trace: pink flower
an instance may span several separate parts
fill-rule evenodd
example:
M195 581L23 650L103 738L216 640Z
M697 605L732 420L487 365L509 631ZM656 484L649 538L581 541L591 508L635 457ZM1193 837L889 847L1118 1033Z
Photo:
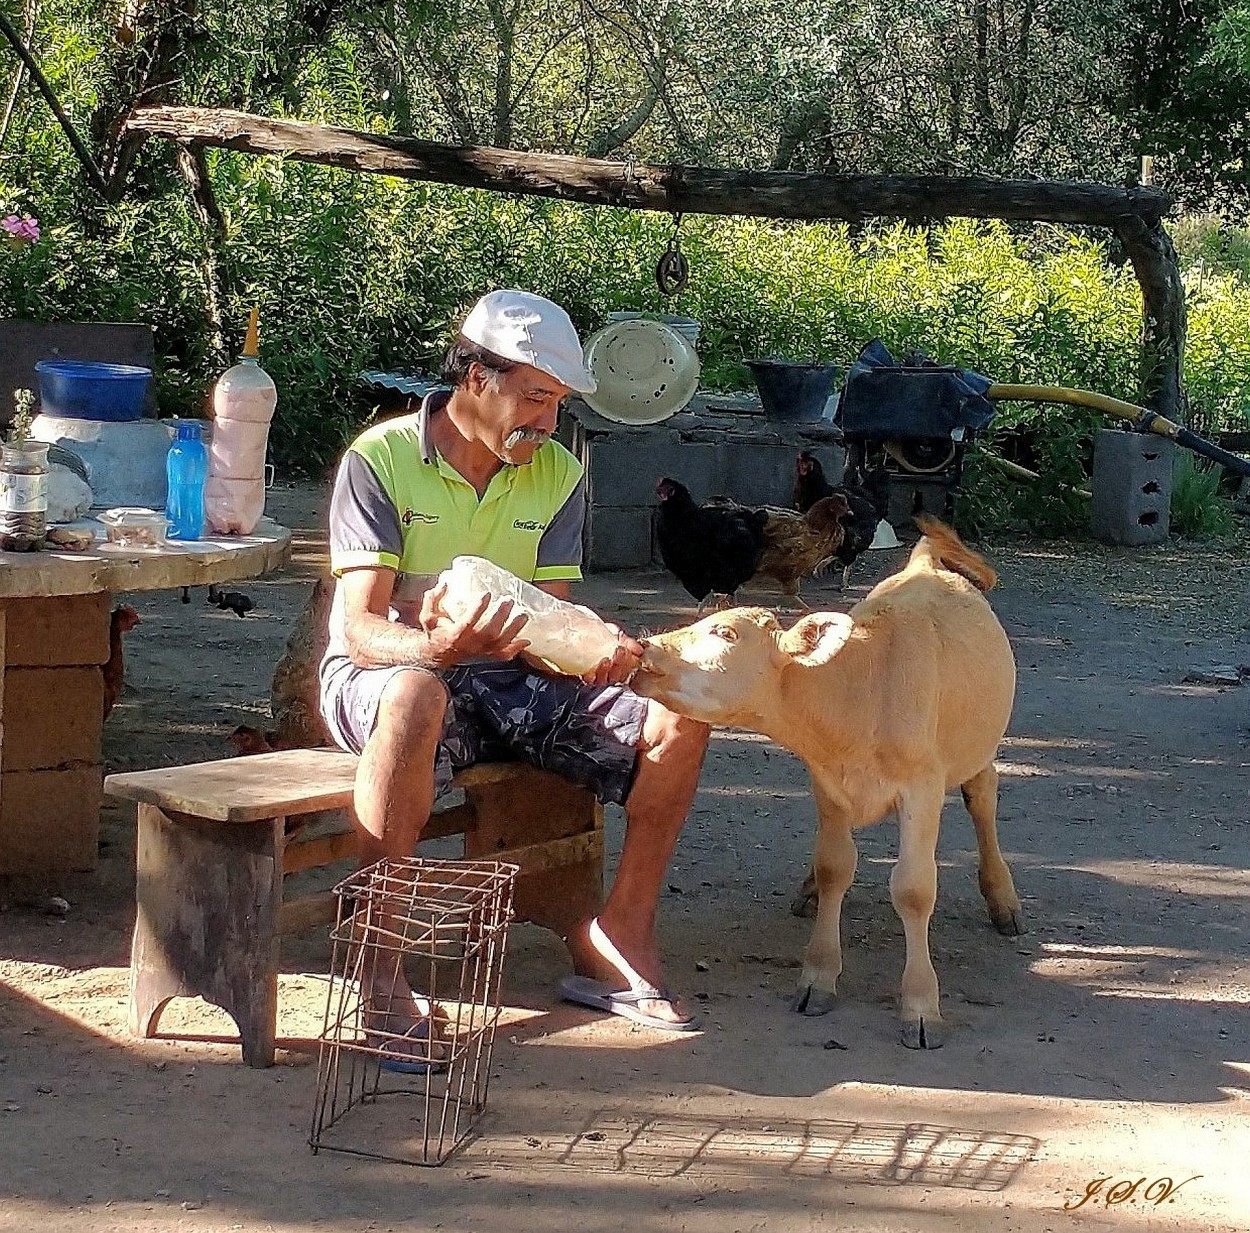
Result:
M16 249L39 241L41 233L37 219L29 214L23 213L20 217L14 213L7 216L0 220L0 228L5 233L4 238L9 246Z

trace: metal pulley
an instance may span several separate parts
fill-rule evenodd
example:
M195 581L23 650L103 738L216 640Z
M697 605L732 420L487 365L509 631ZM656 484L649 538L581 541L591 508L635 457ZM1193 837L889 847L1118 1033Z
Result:
M661 255L657 264L655 274L657 285L661 293L668 297L678 296L686 289L690 275L689 263L680 246L679 233L682 218L682 214L675 214L674 219L674 227L665 252Z

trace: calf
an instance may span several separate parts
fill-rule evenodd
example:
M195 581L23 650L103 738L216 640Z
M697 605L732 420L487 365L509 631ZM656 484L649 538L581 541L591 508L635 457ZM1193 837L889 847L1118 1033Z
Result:
M985 561L962 544L953 530L932 519L917 519L924 533L904 570L886 579L848 613L811 613L784 632L771 612L756 608L734 609L646 641L643 665L632 684L637 691L697 720L759 731L797 754L809 770L819 815L813 867L820 899L793 1006L810 1015L831 1010L842 965L839 922L843 897L853 878L857 857L852 831L895 812L900 826L899 856L890 879L892 901L905 927L906 955L900 1003L903 1043L912 1048L937 1048L944 1042L937 977L929 955L928 928L937 890L936 846L945 791L959 785L977 833L980 887L994 925L1006 935L1021 933L1020 904L996 834L997 776L993 760L1011 715L1016 669L1008 639L982 592L992 588L997 576Z

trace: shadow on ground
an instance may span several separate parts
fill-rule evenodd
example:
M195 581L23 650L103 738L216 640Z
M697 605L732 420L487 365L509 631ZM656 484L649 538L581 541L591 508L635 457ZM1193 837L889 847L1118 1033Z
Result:
M360 1228L362 1221L467 1229L569 1222L593 1231L649 1222L719 1230L818 1225L823 1212L861 1228L1011 1228L1000 1198L1015 1196L1016 1212L1060 1209L1063 1189L1121 1167L1162 1168L1223 1142L1206 1173L1236 1175L1233 1153L1250 1086L1246 691L1185 684L1192 665L1247 660L1246 634L1210 595L1211 624L1143 618L1127 597L1165 615L1180 564L1170 557L1124 581L1104 554L1094 570L1004 547L995 557L1005 579L994 600L1016 646L1021 686L1003 757L1001 834L1031 928L1022 939L1001 939L989 925L977 890L973 831L957 800L946 806L932 950L953 1035L944 1050L918 1054L898 1045L893 1006L904 950L887 883L896 838L891 822L860 833L860 870L844 911L845 972L836 1011L806 1019L785 1007L810 926L787 910L809 856L814 815L800 764L749 733L718 734L666 885L660 926L673 981L703 1016L701 1036L665 1039L557 1002L554 991L567 962L556 939L528 925L514 928L505 982L511 1020L498 1037L490 1109L479 1136L447 1169L431 1173L307 1150L316 1071L309 1048L323 1009L329 949L314 935L285 948L281 1028L294 1046L271 1071L249 1071L223 1043L128 1040L125 1030L127 945L133 917L133 818L121 808L106 813L98 873L10 892L0 926L0 1154L20 1228L37 1217L57 1228ZM314 496L294 492L283 520L300 527L297 569L248 587L258 605L246 619L173 596L136 596L144 621L128 644L127 691L105 730L109 770L221 757L234 724L265 722L269 674L321 558ZM630 628L676 625L693 614L678 588L659 572L591 578L589 599ZM212 1035L229 1027L193 1006L174 1004L164 1026ZM1201 1228L1243 1227L1210 1198ZM42 913L48 890L70 902L63 918ZM825 605L839 598L827 579L809 589ZM1225 563L1228 587L1244 585L1245 566Z

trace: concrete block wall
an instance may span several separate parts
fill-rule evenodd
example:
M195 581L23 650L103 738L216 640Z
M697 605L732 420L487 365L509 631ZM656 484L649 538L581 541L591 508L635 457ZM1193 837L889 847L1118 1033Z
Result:
M937 479L894 472L891 476L887 520L902 534L918 535L913 523L913 516L919 512L950 522L954 515L955 489Z
M796 458L800 450L808 449L819 458L831 483L840 480L845 459L834 429L824 424L791 425L765 421L759 413L719 413L699 408L678 415L658 426L631 428L605 421L580 403L574 403L563 438L587 469L589 505L586 524L585 565L592 571L646 567L656 560L653 530L657 480L666 476L687 485L697 502L721 494L750 505L790 505Z

